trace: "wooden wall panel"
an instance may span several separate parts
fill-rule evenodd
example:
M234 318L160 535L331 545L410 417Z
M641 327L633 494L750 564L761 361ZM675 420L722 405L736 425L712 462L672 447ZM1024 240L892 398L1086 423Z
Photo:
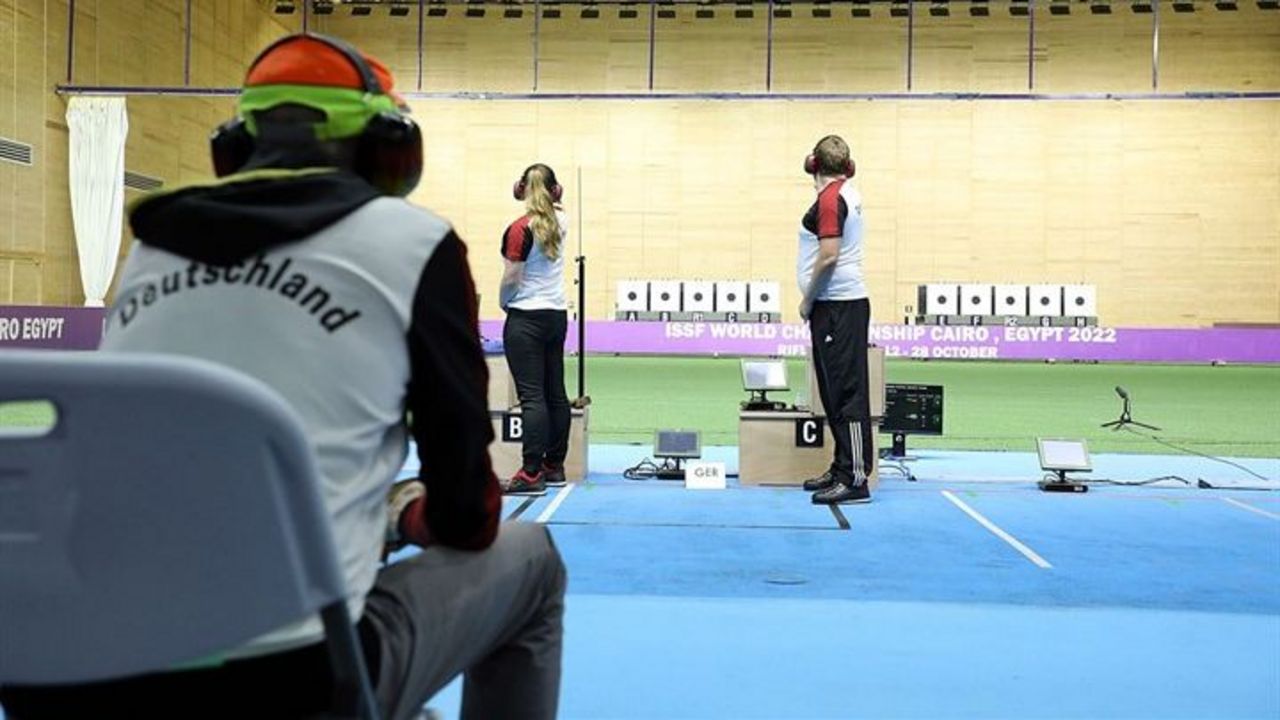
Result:
M1273 103L1265 105L1236 105L1220 108L1215 126L1198 134L1196 164L1180 172L1194 190L1201 239L1200 272L1204 284L1199 313L1200 318L1225 318L1245 322L1275 322L1280 315L1280 181L1280 137L1275 130L1280 123L1280 107ZM1178 124L1195 126L1200 120L1190 110L1176 117Z
M41 304L40 300L43 294L41 280L41 261L37 259L15 259L6 261L0 260L0 278L7 274L8 293L4 294L4 282L0 281L0 298L9 303L23 305L32 305Z
M641 8L636 19L621 19L614 7L603 7L597 19L583 19L575 7L565 7L561 18L543 18L539 24L538 57L538 90L550 92L642 92L648 89L649 35L649 14L646 8Z
M73 71L71 75L71 83L76 84L101 84L97 56L98 11L100 0L85 0L74 4L75 18L75 30L72 40ZM55 16L46 12L47 27L51 29L56 25L61 25L65 28L68 9L58 8L62 11ZM54 75L56 82L66 82L66 69L65 65ZM46 2L47 10L51 4Z
M891 17L885 7L875 6L872 18L852 18L845 7L835 10L831 18L813 18L808 7L797 5L792 18L774 19L773 90L781 92L900 92L906 90L906 65L907 39L905 19Z
M41 26L44 36L44 45L41 53L44 59L44 71L40 74L46 84L39 95L23 97L23 106L29 109L43 103L43 115L48 120L64 118L66 104L64 98L51 90L52 86L66 81L67 63L67 26L68 0L44 0L40 12L43 19ZM36 52L34 46L31 51Z
M74 235L67 170L69 159L69 131L64 121L54 121L51 117L46 127L45 199L44 235L45 245L42 260L42 291L41 304L74 305L82 303L84 299Z
M500 315L492 299L502 267L496 249L501 230L520 210L506 192L516 173L535 158L554 165L567 185L566 203L575 225L581 205L585 249L592 263L588 316L611 315L613 283L624 278L767 278L782 281L787 312L794 304L795 229L814 192L797 166L816 138L833 131L845 134L857 156L867 231L867 270L877 319L896 319L915 302L915 285L928 282L1084 282L1098 285L1104 321L1114 324L1193 325L1227 321L1276 322L1280 317L1280 216L1273 201L1280 193L1280 104L1261 102L963 102L909 101L848 103L675 101L651 102L520 102L418 101L418 113L446 123L428 142L428 179L413 199L438 209L473 243L472 261L484 295L483 315ZM482 153L505 161L488 165L465 161ZM584 187L575 186L579 166Z
M18 9L17 0L0 0L0 48L14 48L14 53L6 53L4 57L0 57L0 136L13 138L15 134L18 111L17 78L17 67L13 55L20 51L18 47ZM8 195L0 195L1 202Z
M656 20L654 89L661 91L713 91L763 92L766 84L766 18L764 12L757 12L752 19L735 19L730 7L721 6L714 9L716 16L712 19L700 19L695 16L701 9L685 6L675 8L676 18Z
M13 128L17 138L32 145L38 163L44 164L29 168L20 168L13 189L13 211L11 216L14 224L11 248L20 252L41 253L45 248L44 225L45 204L43 179L40 174L40 167L47 167L46 149L39 103L33 103L33 107L27 108L20 104L14 116ZM20 51L14 57L15 78L14 83L16 95L23 98L38 98L45 87L43 79L46 70L44 53L43 22L39 13L27 11L36 4L28 2L17 15L16 30Z
M16 0L0 0L0 47L14 48L16 52L0 55L0 136L30 143L33 138L23 138L19 128L19 99L26 97L18 92L18 69L15 56L21 53L18 45L20 38L26 46L35 40L19 33L19 11ZM35 177L38 184L43 180L36 170L0 161L0 253L15 253L17 240L17 227L15 216L17 209L17 187L26 177ZM12 292L11 258L6 265L0 263L0 303Z
M1273 101L984 102L894 101L825 102L417 100L413 102L426 132L426 177L413 199L450 218L470 245L486 317L495 317L501 229L521 211L509 194L510 183L529 162L544 160L559 169L574 230L591 262L588 316L610 316L614 281L632 277L772 278L782 282L788 316L794 311L795 227L814 191L797 166L816 138L841 132L855 148L867 227L867 271L877 319L897 319L914 301L915 284L937 280L1097 283L1104 320L1112 324L1193 325L1227 321L1280 322L1280 104ZM66 0L0 0L0 57L0 132L36 146L36 168L0 165L0 301L81 302L66 183L65 100L49 91L65 75ZM875 5L875 18L813 18L798 4L793 18L775 20L773 88L780 92L865 92L905 90L905 26ZM1238 13L1220 13L1201 3L1192 17L1162 9L1161 89L1277 89L1276 13L1242 3ZM1097 18L1074 9L1070 16L1037 15L1036 90L1048 92L1146 91L1149 83L1149 17L1123 12ZM508 20L491 7L484 18L467 18L457 9L426 21L425 90L532 90L532 13ZM763 90L766 17L737 20L722 6L715 20L696 20L690 7L658 23L658 90L754 92ZM1021 91L1026 75L1021 18L917 17L917 91ZM647 17L620 21L607 6L597 20L582 20L570 7L558 21L542 22L539 90L635 92L647 81ZM174 0L143 0L121 13L110 0L77 0L76 81L145 84L180 73L182 57L173 44L158 39L143 57L123 51L143 35L172 36ZM208 176L206 131L233 111L232 99L132 97L127 165L172 185ZM193 83L212 86L237 85L249 60L268 41L301 25L300 15L275 16L261 0L230 0L194 5ZM390 62L405 89L416 85L416 19L379 16L314 18L317 28L351 38Z
M1235 12L1217 11L1211 1L1195 0L1195 13L1174 13L1168 1L1161 2L1160 63L1160 87L1162 91L1237 90L1280 90L1280 10L1260 10L1255 2L1241 0Z
M1152 88L1152 49L1154 14L1135 14L1119 4L1110 15L1093 15L1085 4L1075 2L1070 15L1056 15L1038 10L1036 17L1036 50L1035 89L1040 92L1059 93L1149 92Z
M69 131L65 119L67 98L48 91L54 84L65 81L67 69L67 22L69 9L67 0L46 0L43 4L45 46L44 51L46 84L39 94L28 96L26 106L30 111L39 106L39 98L44 95L43 134L44 144L43 163L39 166L45 201L43 224L44 245L41 258L41 304L78 304L84 301L72 226L69 187L67 181Z
M906 23L876 6L874 18L852 18L840 7L829 18L812 18L806 5L796 5L794 17L774 20L773 88L796 92L873 92L905 89ZM1238 13L1219 12L1201 1L1195 14L1174 13L1167 3L1161 14L1163 90L1220 88L1255 89L1280 86L1280 19L1275 11L1258 10L1253 3L1242 4ZM1054 15L1042 10L1036 17L1036 89L1048 92L1129 92L1150 90L1153 15L1118 11L1110 15L1094 15L1078 4L1070 15ZM1009 16L1001 5L988 18L933 17L921 8L916 17L914 85L920 91L1025 91L1028 19ZM696 20L694 8L680 8L676 20L657 20L657 84L663 89L751 91L760 90L765 16L758 8L754 20L733 19L730 8L720 7L714 20ZM647 17L620 21L608 7L597 20L581 20L571 8L561 19L544 21L540 55L546 74L542 89L556 91L632 91L640 88L647 61ZM498 61L517 69L532 61L533 45L529 27L511 28L530 21L531 12L518 21L504 21L493 7L483 19L464 18L455 7L446 19L428 18L427 48L438 55L427 71L440 70L432 89L527 89L520 80L503 83L475 65ZM413 54L415 18L353 18L340 13L315 20L317 27L335 29L391 58L398 73L417 72ZM469 68L459 77L457 55L467 56Z
M185 38L185 0L131 0L127 2L114 2L110 0L99 0L87 4L84 11L94 17L97 33L94 51L76 58L76 63L96 67L95 82L99 84L161 86L181 85L183 81L183 58ZM77 10L81 11L81 3L77 2Z
M1000 8L987 17L971 17L964 13L963 4L953 8L950 16L934 16L925 10L925 5L921 2L916 9L914 21L915 29L913 71L913 90L925 92L939 92L963 89L979 92L1023 92L1027 90L1029 35L1029 18L1011 16Z
M1122 224L1117 222L1125 213L1125 107L1118 104L1065 104L1059 109L1039 108L1045 122L1046 173L1044 179L1045 209L1045 267L1039 279L1046 281L1094 284L1101 286L1123 287L1122 265L1125 255ZM1104 302L1101 310L1109 313L1115 311L1114 303ZM1103 300L1114 300L1113 294Z
M32 146L34 166L24 166L0 162L0 260L0 302L37 303L42 293L40 275L46 247L45 228L45 170L49 162L44 133L44 118L39 101L45 90L45 11L43 3L30 0L11 0L0 3L0 39L11 52L0 54L0 134Z
M425 36L423 57L424 73L423 88L432 91L495 91L526 92L532 90L533 15L528 11L520 18L504 18L496 7L489 7L484 17L466 17L459 7L453 6L445 17L428 17L425 21Z
M0 305L5 304L20 304L20 302L14 298L14 268L15 260L0 254Z

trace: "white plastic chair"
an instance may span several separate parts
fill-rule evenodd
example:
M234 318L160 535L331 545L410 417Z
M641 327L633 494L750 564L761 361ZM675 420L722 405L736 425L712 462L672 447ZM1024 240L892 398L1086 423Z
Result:
M265 632L319 612L325 627L335 686L334 715L375 719L378 713L345 596L328 519L318 494L315 463L297 418L278 395L256 380L207 362L169 356L85 353L0 352L0 401L47 400L56 407L57 421L46 434L0 433L0 686L81 683L166 669L234 647Z

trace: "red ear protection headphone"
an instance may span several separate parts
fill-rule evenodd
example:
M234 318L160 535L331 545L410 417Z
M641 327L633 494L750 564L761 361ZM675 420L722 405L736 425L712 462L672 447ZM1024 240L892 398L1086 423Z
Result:
M355 160L355 172L386 195L405 196L412 191L421 177L423 166L421 130L412 119L399 113L381 112L371 118L359 136ZM255 148L255 138L250 134L243 118L236 118L220 125L213 133L210 142L215 173L220 177L235 173L247 163ZM338 39L313 33L288 35L273 43L260 53L250 66L250 70L276 47L301 37L306 37L322 42L343 54L357 70L366 94L386 94L377 77L363 57L354 47Z
M555 173L550 167L543 164L534 164L525 169L520 178L513 186L513 197L518 201L523 201L526 196L528 176L530 171L537 167L541 168L544 173L548 190L554 203L560 203L563 192L563 188L556 179Z
M811 175L817 174L819 170L816 155L810 152L805 158L803 167L806 174ZM856 170L855 164L852 159L846 159L839 171L846 177L854 177ZM815 149L822 142L834 136L826 136L815 145Z

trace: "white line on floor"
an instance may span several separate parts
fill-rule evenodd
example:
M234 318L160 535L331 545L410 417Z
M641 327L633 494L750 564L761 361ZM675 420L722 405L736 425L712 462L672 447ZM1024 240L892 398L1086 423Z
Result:
M1040 568L1045 569L1051 569L1052 565L1030 548L1000 528L975 510L959 499L949 491L944 490L940 493L956 506L985 528L1003 540Z
M564 486L556 495L550 504L537 518L535 522L540 523L544 523L548 521L553 514L560 506L568 495L576 485L576 483L569 483Z
M1221 499L1227 503L1248 511L1276 520L1280 520L1280 514L1276 514L1256 507L1252 505L1227 497Z

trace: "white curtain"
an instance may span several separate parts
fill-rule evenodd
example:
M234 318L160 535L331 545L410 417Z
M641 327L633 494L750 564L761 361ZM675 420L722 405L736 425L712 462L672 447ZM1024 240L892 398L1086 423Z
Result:
M128 123L124 97L77 97L71 98L66 116L70 131L69 164L70 196L75 234L86 306L102 306L116 268L121 236L124 199L124 160Z

